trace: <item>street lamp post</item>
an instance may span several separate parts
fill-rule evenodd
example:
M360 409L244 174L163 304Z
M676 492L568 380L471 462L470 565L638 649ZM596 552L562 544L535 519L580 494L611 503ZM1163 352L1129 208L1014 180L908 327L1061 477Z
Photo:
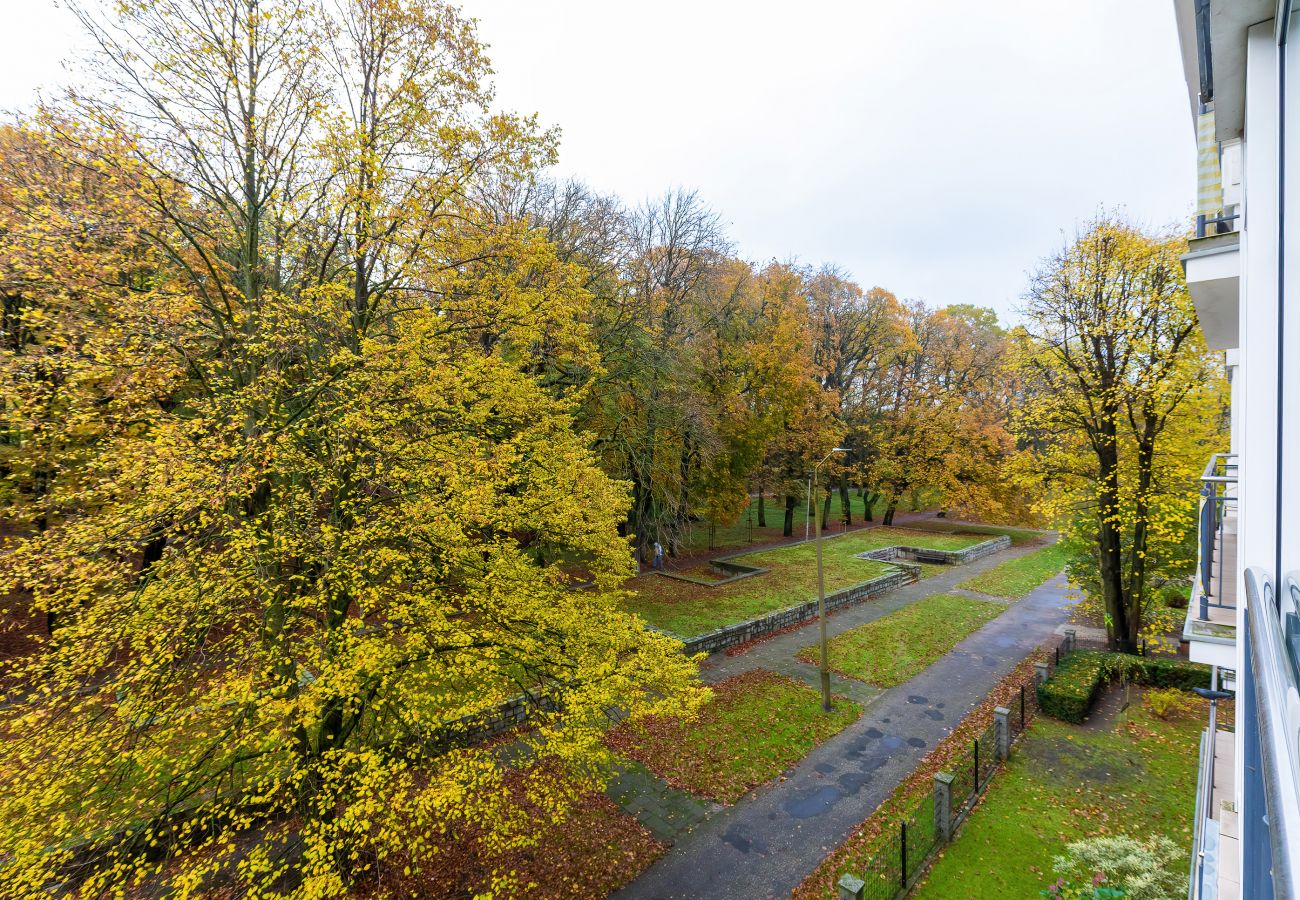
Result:
M830 691L830 673L828 661L828 647L826 621L824 605L825 598L822 553L822 534L823 526L821 510L821 504L815 504L814 517L816 524L816 553L818 596L818 609L820 636L820 679L823 710L828 712L832 710ZM814 467L813 478L813 497L819 484L818 474L820 466L834 454L848 452L848 448L838 447L828 452Z

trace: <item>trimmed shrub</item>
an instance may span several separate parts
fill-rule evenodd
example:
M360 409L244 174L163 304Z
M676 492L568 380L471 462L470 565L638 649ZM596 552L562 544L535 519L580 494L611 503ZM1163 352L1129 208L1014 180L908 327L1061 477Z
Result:
M1185 610L1189 604L1189 589L1175 585L1166 585L1160 590L1160 595L1166 607L1174 609Z
M1187 690L1198 687L1210 688L1210 670L1208 666L1183 660L1157 657L1133 657L1126 654L1112 654L1123 659L1131 681L1151 686ZM1117 677L1123 671L1117 671L1113 677Z
M1131 682L1155 687L1188 690L1195 687L1208 687L1210 683L1210 667L1177 659L1146 657L1092 650L1080 650L1066 655L1054 673L1038 688L1039 704L1043 711L1052 717L1076 724L1082 722L1104 687L1111 681L1126 675Z
M1164 835L1143 839L1122 835L1112 835L1081 840L1067 845L1067 855L1055 858L1055 869L1064 879L1082 879L1092 876L1094 885L1105 885L1119 889L1119 893L1100 895L1129 897L1133 900L1179 900L1187 894L1187 874L1181 847Z
M1083 721L1108 678L1105 657L1111 655L1097 651L1082 650L1067 654L1056 669L1038 689L1039 705L1043 712L1055 718L1074 723Z

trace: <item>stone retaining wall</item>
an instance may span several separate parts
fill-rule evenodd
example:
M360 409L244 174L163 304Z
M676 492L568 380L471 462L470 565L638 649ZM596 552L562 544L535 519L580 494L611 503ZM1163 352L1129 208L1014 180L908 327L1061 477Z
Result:
M446 738L446 743L452 745L471 745L487 740L523 723L537 711L549 712L556 709L556 702L547 695L526 693L510 698L494 708L442 723Z
M691 638L680 638L684 644L684 652L693 655L697 653L711 653L744 643L817 617L818 604L815 599L758 618L730 625ZM918 567L895 563L898 570L829 595L824 599L827 612L857 603L918 580L920 571Z
M895 563L898 559L931 562L950 565L964 565L1010 547L1012 542L1008 536L1000 536L960 550L942 550L898 545L857 554L858 558Z
M709 563L710 567L728 576L715 580L706 580L677 573L660 570L653 573L660 576L705 587L717 587L730 584L742 579L766 573L770 569L725 561L730 558L715 559Z

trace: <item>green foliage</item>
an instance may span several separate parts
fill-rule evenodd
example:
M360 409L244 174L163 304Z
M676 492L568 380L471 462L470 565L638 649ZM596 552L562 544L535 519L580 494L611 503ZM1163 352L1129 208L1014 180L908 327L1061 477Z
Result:
M1067 655L1052 674L1038 689L1039 704L1044 713L1060 720L1076 723L1083 721L1107 679L1102 654L1085 650Z
M1207 666L1170 658L1138 656L1081 649L1065 656L1058 667L1038 689L1039 703L1044 712L1063 721L1078 723L1085 719L1098 695L1110 681L1126 676L1133 683L1183 690L1209 686L1210 674Z
M1160 589L1160 598L1168 609L1186 610L1190 601L1190 586L1184 583L1168 583Z
M1151 586L1143 592L1141 603L1141 620L1137 637L1151 648L1176 651L1178 640L1176 635L1184 618L1190 592L1191 575L1196 561L1196 533L1193 527L1182 532L1180 539L1164 542L1156 569L1159 574L1151 577ZM1095 536L1080 525L1066 531L1060 543L1066 554L1071 584L1082 592L1082 600L1078 605L1085 615L1100 622L1109 622L1099 576L1100 563ZM1130 552L1131 545L1126 539L1123 544L1125 554Z
M585 273L561 259L543 231L488 198L527 185L554 156L554 139L530 120L491 112L490 68L470 20L439 0L175 0L126 0L82 10L103 55L88 67L105 80L69 99L75 128L50 113L0 136L0 330L5 521L16 525L0 554L0 619L43 612L56 626L31 654L0 661L0 863L6 896L38 896L55 886L84 895L191 894L215 882L232 895L326 897L373 888L400 853L418 868L433 859L438 835L502 850L537 840L530 817L560 819L579 797L601 788L613 760L602 741L611 707L638 714L687 714L705 700L682 648L619 609L617 589L634 568L620 525L630 501L627 485L610 478L574 420L578 398L555 387L543 367L596 367ZM520 687L538 687L554 700L517 739L541 763L529 767L465 738L461 722L488 714Z
M1059 879L1048 888L1040 892L1040 896L1054 900L1120 900L1129 896L1123 889L1094 883L1085 885L1076 884L1063 879Z
M829 644L829 664L837 672L884 688L902 684L923 670L967 636L1005 611L1006 607L997 602L976 600L952 595L934 595L881 618L850 630L832 639ZM814 646L802 649L797 656L805 662L816 665L820 651Z
M1187 890L1184 849L1164 835L1155 835L1141 840L1125 835L1110 835L1073 842L1066 846L1066 854L1055 859L1055 869L1063 878L1073 879L1102 876L1105 884L1120 888L1123 893L1109 896L1124 896L1136 900L1180 900Z
M1068 553L1062 545L1055 544L1031 554L1007 561L988 571L962 582L959 587L992 595L1013 598L1022 597L1041 584L1061 571L1067 563Z
M1145 693L1143 701L1157 718L1166 719L1175 716L1191 708L1193 704L1189 696L1184 690L1176 688L1153 688Z

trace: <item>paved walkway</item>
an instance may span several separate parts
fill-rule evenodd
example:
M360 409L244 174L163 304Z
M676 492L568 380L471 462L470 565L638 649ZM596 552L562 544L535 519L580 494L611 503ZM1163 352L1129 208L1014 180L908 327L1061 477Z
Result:
M943 567L922 580L888 592L877 598L836 611L826 619L829 638L885 616L935 594L950 593L1007 604L1006 599L959 589L956 585L1007 561L1040 550L1041 544L1009 549L962 566ZM806 682L820 690L818 667L798 661L795 656L802 648L815 644L819 637L815 618L798 630L772 638L737 656L729 657L722 652L709 656L701 675L706 682L714 682L754 669L775 671ZM863 682L832 673L832 690L861 703L868 702L880 694L880 690Z
M877 693L861 718L817 748L785 774L786 779L766 785L736 805L703 819L694 829L679 836L673 849L616 896L623 898L665 898L784 897L873 811L934 745L1020 661L1052 635L1067 617L1070 598L1063 577L1046 583L956 646L953 650L906 684ZM833 635L947 588L975 573L1028 550L1007 552L940 574L828 619L828 629ZM816 640L815 627L780 636L737 658L714 657L705 677L714 681L755 667L782 671L815 683L816 669L793 660L792 653ZM860 683L837 678L835 690L862 698Z

